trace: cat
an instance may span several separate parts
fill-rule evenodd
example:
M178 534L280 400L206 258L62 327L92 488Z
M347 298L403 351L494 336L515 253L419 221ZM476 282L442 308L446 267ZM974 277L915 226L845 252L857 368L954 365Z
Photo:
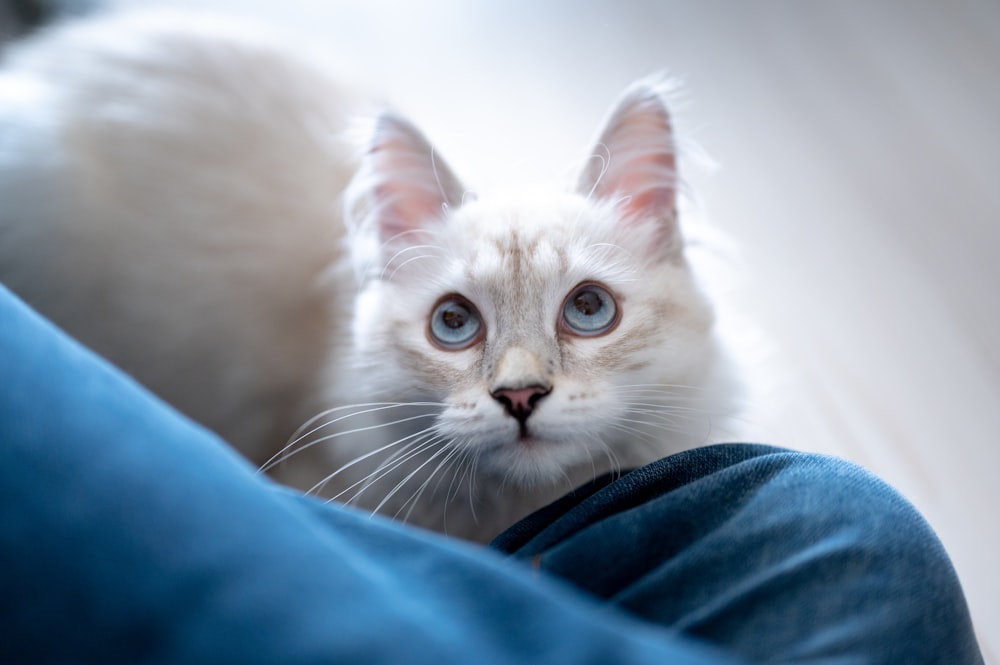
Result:
M0 79L0 282L184 413L214 431L280 482L454 536L485 542L517 520L598 474L636 467L708 440L714 425L733 409L733 373L714 331L713 310L689 264L679 223L676 142L663 79L643 79L626 89L609 114L575 187L541 196L474 195L412 123L393 111L372 111L374 98L328 73L322 62L243 25L172 15L142 13L98 17L51 28L8 50ZM371 117L361 143L355 141L358 116Z

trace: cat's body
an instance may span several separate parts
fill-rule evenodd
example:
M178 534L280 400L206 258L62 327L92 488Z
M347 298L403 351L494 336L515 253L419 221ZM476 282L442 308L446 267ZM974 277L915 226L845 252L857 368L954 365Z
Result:
M353 149L339 140L352 111L347 94L320 73L265 48L254 35L142 18L71 25L11 53L0 82L0 279L68 331L124 368L182 410L229 439L254 460L263 461L316 408L303 403L319 389L317 373L332 344L347 337L349 325L334 330L349 313L348 294L325 276L341 257L339 199L353 171Z
M14 52L0 78L0 279L54 321L128 371L171 403L222 435L257 464L296 453L272 468L278 477L358 505L480 541L597 473L641 464L708 439L713 422L729 409L729 379L714 338L712 310L690 274L677 224L673 131L659 90L649 83L634 86L615 109L575 192L530 199L474 199L412 125L390 114L376 120L365 155L355 153L342 137L364 100L319 69L245 33L160 19L105 20L58 31ZM326 408L335 409L307 424L282 454L295 427Z

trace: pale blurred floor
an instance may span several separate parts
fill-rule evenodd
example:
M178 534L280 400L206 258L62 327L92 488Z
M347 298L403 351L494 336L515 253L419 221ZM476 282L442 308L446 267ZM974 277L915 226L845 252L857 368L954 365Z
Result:
M753 377L762 390L744 435L799 448L838 453L870 467L904 492L924 512L950 550L966 589L981 638L994 652L1000 644L1000 541L998 537L1000 396L1000 308L997 301L1000 226L1000 5L990 0L943 3L907 0L892 2L712 2L616 1L392 2L192 0L172 3L248 12L306 31L341 56L354 76L386 94L421 125L471 184L492 178L561 176L586 148L606 108L629 80L665 69L684 78L688 92L679 123L722 165L713 175L689 175L710 219L739 242L754 282L739 298L775 352ZM145 0L118 0L116 4L145 4Z

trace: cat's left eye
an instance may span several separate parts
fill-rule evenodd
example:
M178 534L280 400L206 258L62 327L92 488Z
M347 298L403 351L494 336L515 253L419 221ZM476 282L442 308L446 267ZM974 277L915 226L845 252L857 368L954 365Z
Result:
M447 350L461 350L472 346L482 338L483 325L479 314L475 307L467 300L457 295L451 295L440 300L432 312L428 330L431 340L440 347Z
M615 297L606 289L594 283L584 283L574 289L564 303L562 314L562 327L572 333L581 336L596 336L609 332L618 324L619 312Z

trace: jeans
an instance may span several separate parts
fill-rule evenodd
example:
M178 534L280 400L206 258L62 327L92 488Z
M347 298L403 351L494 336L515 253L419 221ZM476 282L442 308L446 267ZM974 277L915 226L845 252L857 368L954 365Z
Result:
M683 453L617 479L601 479L510 529L490 551L312 499L270 483L213 435L180 415L49 324L0 286L0 663L471 663L720 664L758 661L979 663L965 604L950 564L933 534L907 504L878 480L845 462L752 446L722 446Z
M507 530L492 545L637 616L679 633L701 638L755 662L862 663L982 663L958 580L941 544L922 517L890 487L861 468L833 457L797 453L768 446L728 444L697 449L674 455L617 479L607 475Z

